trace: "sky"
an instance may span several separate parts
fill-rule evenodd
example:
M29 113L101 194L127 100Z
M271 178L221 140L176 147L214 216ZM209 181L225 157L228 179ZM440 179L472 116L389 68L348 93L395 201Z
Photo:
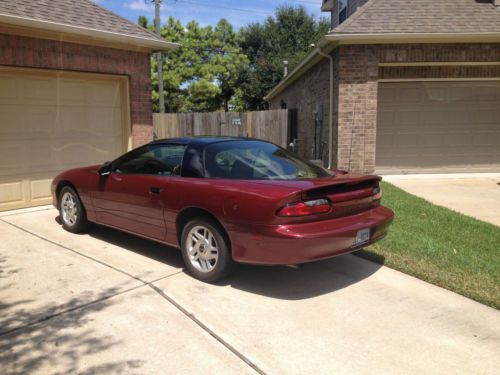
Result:
M215 25L220 18L226 18L235 28L239 28L249 23L262 21L269 16L273 14L275 8L281 5L302 5L306 8L308 12L318 17L326 16L329 14L321 13L320 8L322 0L162 0L161 23L163 24L169 16L173 16L178 19L184 24L194 19L202 26L211 25ZM139 16L144 15L151 21L154 16L154 5L152 0L93 0L98 4L136 23Z

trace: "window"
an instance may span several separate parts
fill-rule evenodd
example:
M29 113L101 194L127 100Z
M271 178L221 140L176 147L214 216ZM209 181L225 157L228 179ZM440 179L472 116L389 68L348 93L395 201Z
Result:
M347 12L348 4L348 0L341 0L339 3L339 24L343 23L347 18Z
M167 176L180 174L181 167L186 145L168 144L150 144L132 151L124 155L113 163L113 171L117 173L134 174L142 174L163 175Z
M205 173L207 177L235 179L264 179L287 180L325 177L332 176L329 172L302 159L296 155L273 144L265 142L253 141L226 141L208 145L205 150Z

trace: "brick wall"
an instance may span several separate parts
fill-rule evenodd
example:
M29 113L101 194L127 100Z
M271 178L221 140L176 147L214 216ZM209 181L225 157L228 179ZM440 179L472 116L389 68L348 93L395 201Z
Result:
M377 92L378 64L375 51L377 47L372 45L358 45L354 46L340 46L339 51L338 78L337 84L339 88L337 101L338 111L338 116L336 120L337 138L338 146L336 163L338 168L357 171L373 171L375 166L375 151L377 108Z
M406 45L344 45L334 50L333 55L336 61L334 78L335 86L333 101L334 109L333 116L334 130L333 134L334 152L332 164L338 168L361 172L372 172L375 168L376 128L377 116L377 88L379 79L422 78L483 78L500 77L500 67L492 65L488 66L378 66L382 63L459 62L488 62L497 63L500 59L500 44L408 44ZM280 100L284 100L290 109L298 108L299 128L299 136L302 142L299 152L302 156L309 158L308 152L311 148L311 141L314 129L312 118L312 110L314 103L324 103L324 124L328 124L328 61L324 59L278 95L271 102L271 108L279 107Z
M315 122L313 116L313 111L317 105L323 106L322 129L322 140L328 143L328 115L329 105L328 101L329 91L329 62L325 59L320 62L312 69L305 73L301 79L295 83L292 90L287 90L276 99L271 102L271 109L279 109L283 99L289 109L297 109L298 137L298 153L308 159L313 159L314 135ZM328 145L323 145L323 160L327 162ZM319 128L317 134L319 137Z
M0 34L0 65L87 72L126 75L129 80L130 96L131 134L134 147L151 141L153 137L152 116L151 82L150 75L150 57L148 53L86 45L42 39Z

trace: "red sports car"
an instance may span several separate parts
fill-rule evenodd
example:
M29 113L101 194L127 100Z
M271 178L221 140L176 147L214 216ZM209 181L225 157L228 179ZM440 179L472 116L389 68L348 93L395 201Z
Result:
M211 283L227 275L236 263L271 265L294 265L327 258L357 250L384 237L393 218L393 211L381 205L380 177L337 173L323 169L272 143L247 138L205 137L158 140L133 150L111 162L67 171L60 174L52 182L53 204L59 209L63 227L70 232L82 232L90 222L115 228L180 248L187 269L194 277Z

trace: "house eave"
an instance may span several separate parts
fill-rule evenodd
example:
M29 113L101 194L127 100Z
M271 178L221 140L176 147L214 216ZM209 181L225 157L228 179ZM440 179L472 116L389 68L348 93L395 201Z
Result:
M380 44L399 43L403 44L420 43L500 43L500 32L482 32L480 33L409 33L405 34L397 33L371 34L358 34L340 33L328 34L322 37L316 46L328 52L336 48L340 45L365 44ZM299 78L309 69L322 59L317 50L312 50L292 72L275 86L264 98L267 101L271 100Z
M337 42L340 44L374 44L397 43L461 43L478 42L482 43L495 42L500 42L500 32L485 32L471 33L466 33L372 33L368 34L350 33L339 33L327 34L324 38L330 42Z
M115 43L125 46L145 48L152 51L169 51L177 48L179 45L175 43L147 38L125 34L71 25L48 21L34 19L21 17L0 13L0 23L17 26L45 30L64 34L89 37L104 41Z

